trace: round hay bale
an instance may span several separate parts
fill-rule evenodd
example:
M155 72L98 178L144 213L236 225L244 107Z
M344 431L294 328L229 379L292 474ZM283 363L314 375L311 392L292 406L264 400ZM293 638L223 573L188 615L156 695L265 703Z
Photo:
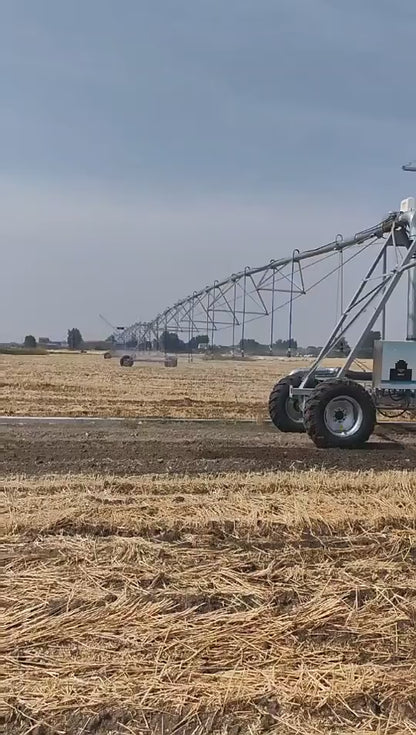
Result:
M177 367L178 361L176 356L166 356L164 362L164 366L167 367Z
M129 355L125 355L121 357L120 361L120 365L123 367L132 367L134 363L134 362L133 358Z

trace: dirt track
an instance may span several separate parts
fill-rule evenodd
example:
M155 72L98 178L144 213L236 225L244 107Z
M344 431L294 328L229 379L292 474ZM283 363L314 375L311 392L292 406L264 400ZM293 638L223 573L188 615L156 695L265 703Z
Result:
M315 467L360 470L413 469L416 465L416 433L377 427L377 434L365 448L357 451L335 450L317 450L307 436L279 434L271 425L250 423L150 422L127 421L115 422L110 420L74 422L9 422L0 420L0 472L4 474L35 474L71 472L108 473L119 475L154 473L185 473L189 474L246 471L305 469Z

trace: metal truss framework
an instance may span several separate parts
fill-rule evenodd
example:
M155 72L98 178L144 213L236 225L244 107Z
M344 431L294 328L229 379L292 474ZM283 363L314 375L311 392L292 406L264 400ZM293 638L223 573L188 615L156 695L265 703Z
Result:
M271 261L264 265L254 268L248 266L241 271L192 293L161 312L149 322L137 322L122 330L116 330L113 335L114 344L120 347L134 340L139 347L151 344L159 348L161 336L164 331L172 331L184 336L187 341L201 333L208 335L211 346L215 344L218 332L227 329L232 336L232 350L236 351L238 345L244 346L247 326L250 322L262 318L269 319L269 343L271 348L275 340L275 315L278 310L287 307L289 314L288 336L289 340L289 355L292 342L293 304L296 299L304 295L334 273L338 272L338 283L341 295L340 319L323 350L327 354L368 305L381 295L389 294L393 278L394 288L399 277L394 278L399 266L402 270L413 266L414 260L404 262L398 255L402 247L409 248L409 240L399 213L393 213L381 222L346 239L339 235L332 243L313 249L302 251L295 249L289 257ZM372 244L377 246L375 259L354 297L345 310L343 303L343 273L346 263ZM316 278L316 271L311 266L324 263L325 273ZM390 267L387 256L389 246L394 254L394 262ZM385 328L384 304L377 313L383 317L383 333ZM381 275L377 275L378 266L382 269Z

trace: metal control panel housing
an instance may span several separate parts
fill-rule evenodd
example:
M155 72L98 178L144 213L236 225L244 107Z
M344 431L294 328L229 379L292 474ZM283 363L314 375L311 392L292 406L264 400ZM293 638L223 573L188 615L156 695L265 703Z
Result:
M416 341L375 341L374 346L373 379L373 387L379 389L404 390L416 390Z

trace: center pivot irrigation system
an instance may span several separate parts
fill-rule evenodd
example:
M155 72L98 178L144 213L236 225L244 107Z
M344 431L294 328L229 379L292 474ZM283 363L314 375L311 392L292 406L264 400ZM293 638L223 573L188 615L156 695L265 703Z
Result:
M112 336L114 347L125 351L128 344L135 343L138 349L160 349L164 336L170 331L186 336L189 345L194 346L196 337L204 331L213 347L219 331L227 331L231 336L233 354L239 351L244 355L247 325L254 320L269 318L270 351L274 344L277 312L285 308L288 312L288 331L289 357L291 352L294 302L337 273L337 322L311 367L293 371L274 386L269 399L269 412L275 426L283 432L307 432L317 447L358 447L366 442L374 430L377 413L416 414L416 200L412 197L402 201L399 210L391 213L379 223L346 239L339 235L330 244L304 251L295 249L289 257L275 260L256 268L247 267L243 270L198 291L170 306L149 322L137 322L129 327L115 330ZM386 306L404 273L408 276L407 341L386 341ZM364 253L373 257L365 266L365 275L345 306L344 301L344 272L349 262ZM373 371L351 369L367 336L380 318L382 323L382 339L374 344ZM357 325L360 331L343 365L333 368L323 367L323 362ZM416 171L416 162L402 167L406 171ZM123 363L131 366L135 358L130 352L130 360Z

